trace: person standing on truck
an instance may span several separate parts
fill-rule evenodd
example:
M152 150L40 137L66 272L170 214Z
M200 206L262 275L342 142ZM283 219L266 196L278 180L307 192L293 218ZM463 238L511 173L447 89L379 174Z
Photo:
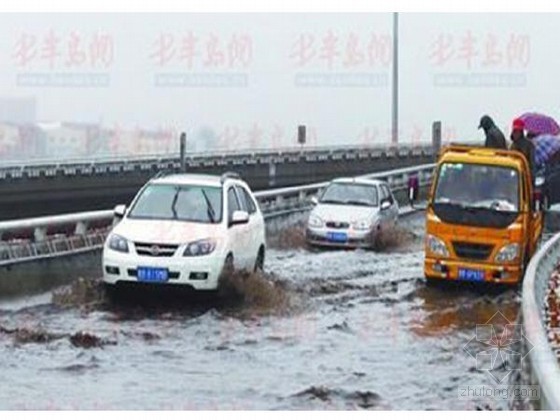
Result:
M502 149L507 149L507 146L505 137L501 130L496 126L492 118L488 115L484 115L481 119L478 128L484 130L486 137L485 143L485 147L489 148Z
M534 181L535 157L535 147L533 143L526 137L524 133L525 125L523 120L516 118L513 122L511 135L510 137L512 141L511 150L519 151L525 156L529 164L529 165L533 179Z

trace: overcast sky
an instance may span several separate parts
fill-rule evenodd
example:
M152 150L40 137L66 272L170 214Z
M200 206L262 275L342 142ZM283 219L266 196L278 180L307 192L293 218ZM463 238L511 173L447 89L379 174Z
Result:
M39 120L97 122L110 126L187 129L192 137L220 138L242 146L269 147L292 143L299 123L307 124L312 144L343 144L388 141L391 115L391 14L231 14L213 15L191 14L95 15L56 14L47 15L0 15L1 96L36 96ZM476 127L481 114L489 113L504 130L515 116L530 109L560 117L558 64L560 48L556 40L557 15L551 14L400 14L400 142L429 139L432 120L442 120L446 137L456 140L469 140L483 137Z

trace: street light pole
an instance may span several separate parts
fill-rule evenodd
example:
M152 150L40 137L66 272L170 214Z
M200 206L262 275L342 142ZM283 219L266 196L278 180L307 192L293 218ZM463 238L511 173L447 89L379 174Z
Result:
M398 123L398 13L394 12L393 15L393 60L392 67L393 67L392 82L392 145L396 146L398 143L398 130L399 132Z

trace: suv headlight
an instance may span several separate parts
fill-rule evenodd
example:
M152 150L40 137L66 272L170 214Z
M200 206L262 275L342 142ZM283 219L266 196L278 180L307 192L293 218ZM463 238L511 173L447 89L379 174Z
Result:
M129 252L128 242L125 238L121 236L116 234L112 234L110 237L108 242L108 246L110 249L118 252L127 253Z
M519 253L519 244L508 244L500 249L498 253L495 258L495 261L499 263L510 262L514 260L518 257Z
M369 230L372 228L373 224L371 220L372 219L362 219L364 220L359 220L352 223L352 228L356 230Z
M187 245L183 254L183 256L187 257L208 255L214 251L216 247L216 241L213 239L206 239L192 242Z
M449 252L444 242L440 239L432 235L427 235L426 240L426 244L428 249L432 254L444 257L449 257Z
M319 228L323 227L324 222L323 221L319 216L312 214L309 217L308 222L308 226L312 228Z

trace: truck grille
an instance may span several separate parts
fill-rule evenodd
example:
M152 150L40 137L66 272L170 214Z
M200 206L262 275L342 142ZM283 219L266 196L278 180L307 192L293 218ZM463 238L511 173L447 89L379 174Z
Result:
M462 258L474 260L487 260L489 257L493 249L493 245L471 243L463 242L452 242L455 253L459 258Z
M169 257L173 256L177 249L179 245L165 245L161 244L139 243L134 243L137 255L157 257Z
M325 223L328 228L341 229L348 229L349 227L349 223L343 222L329 221Z

